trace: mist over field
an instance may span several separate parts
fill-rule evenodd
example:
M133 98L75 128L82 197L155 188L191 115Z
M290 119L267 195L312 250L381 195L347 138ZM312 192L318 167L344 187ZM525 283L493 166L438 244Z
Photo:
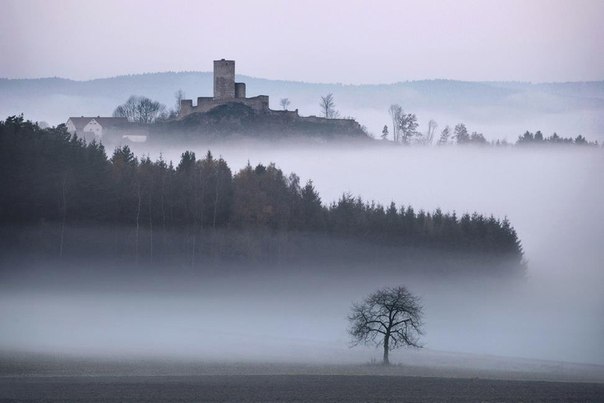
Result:
M239 401L426 401L602 401L604 396L604 29L603 0L460 0L290 1L0 0L0 401Z
M347 316L352 302L383 286L406 285L421 297L425 308L425 335L422 340L427 350L604 364L603 283L604 196L603 161L601 149L547 148L482 148L446 147L434 148L323 146L267 146L246 143L191 147L201 158L211 146L212 154L223 157L235 172L249 164L273 162L287 173L296 172L303 182L312 179L325 205L335 201L345 192L387 205L392 201L416 209L482 213L509 218L523 244L528 267L525 281L510 282L495 278L409 275L357 265L308 268L301 264L276 272L262 271L245 264L201 270L180 267L156 268L137 267L130 270L86 258L59 268L52 263L25 259L21 267L12 267L10 258L3 259L0 286L0 349L60 353L238 361L357 363L380 358L380 349L367 348L348 349ZM160 156L177 163L183 149L172 147L151 148L135 146L136 155ZM392 362L406 363L423 352L393 351Z

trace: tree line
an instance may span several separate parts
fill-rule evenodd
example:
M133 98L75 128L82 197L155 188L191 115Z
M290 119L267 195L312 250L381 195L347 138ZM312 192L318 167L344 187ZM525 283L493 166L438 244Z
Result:
M180 112L180 102L185 96L185 92L180 89L174 93L175 100L175 104L174 108L167 109L165 105L159 102L144 96L132 95L122 104L118 105L114 110L112 116L126 118L131 122L145 124L151 124L157 122L164 121L177 118Z
M381 135L382 140L386 140L405 145L436 145L440 146L453 144L462 145L483 145L506 146L512 145L506 140L500 140L488 141L482 133L475 131L470 132L465 123L460 123L451 128L448 124L437 134L439 124L433 119L429 120L425 131L420 130L417 116L413 113L406 113L399 104L392 104L388 111L391 118L391 126L384 125ZM133 95L123 104L117 106L113 113L113 117L124 117L133 122L148 124L165 121L177 118L180 111L180 102L184 97L184 93L181 89L175 93L175 108L168 110L165 105L146 97ZM534 133L527 131L516 140L515 145L543 145L548 144L561 145L599 146L598 141L588 141L582 134L575 137L561 137L556 132L546 138L540 130ZM330 119L340 118L340 113L335 108L334 94L330 93L319 98L320 116ZM284 98L280 100L281 109L286 110L291 103L288 98ZM354 119L350 116L345 119Z
M416 211L411 207L370 203L346 193L332 204L324 205L311 180L302 185L297 174L286 175L273 164L252 166L248 165L234 174L223 158L215 158L209 151L201 160L191 151L185 151L176 165L161 158L153 161L146 155L138 159L127 146L119 147L108 157L102 144L85 141L69 134L64 126L44 129L20 117L10 117L0 123L0 157L3 191L0 200L0 222L20 225L50 222L66 225L98 223L127 226L135 231L138 245L138 231L156 231L185 230L192 234L199 234L219 228L233 230L267 230L277 232L304 232L359 239L386 245L427 247L489 255L522 260L522 247L515 231L506 218L502 220L473 213L459 216L455 213Z
M420 131L417 116L413 113L406 113L400 105L392 104L388 111L391 118L391 129L385 124L381 135L382 139L406 145L437 145L441 146L450 144L467 145L484 145L507 146L511 144L504 140L497 140L489 142L482 133L474 131L470 132L464 123L459 123L452 128L446 125L437 137L438 122L430 118L425 131ZM527 145L560 144L590 146L598 146L598 141L590 142L582 134L574 138L564 138L555 133L546 138L540 131L533 133L527 131L518 138L515 145Z
M384 125L381 135L382 140L386 140L405 145L436 145L440 146L452 144L463 145L482 145L506 146L512 145L505 140L488 141L481 132L474 131L470 132L465 123L460 123L451 128L448 124L437 134L438 124L434 119L430 119L425 130L420 130L417 116L413 113L408 113L398 104L392 104L388 110L391 120L391 126ZM514 145L529 145L559 144L589 146L599 146L597 141L589 141L581 134L574 138L570 137L566 138L554 133L546 138L540 130L534 133L527 131L519 137ZM322 118L337 118L341 115L335 108L335 98L331 92L325 96L321 96L319 105ZM289 104L289 99L280 100L284 110Z

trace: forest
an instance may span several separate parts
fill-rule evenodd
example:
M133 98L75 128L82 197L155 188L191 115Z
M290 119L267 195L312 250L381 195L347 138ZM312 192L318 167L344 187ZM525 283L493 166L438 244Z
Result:
M108 156L102 144L85 141L68 133L63 125L51 128L42 128L20 116L12 116L0 122L0 164L2 188L7 190L0 195L0 222L11 228L55 226L60 229L57 253L62 254L65 227L86 226L102 228L127 228L132 237L136 255L152 256L161 250L162 237L152 235L173 231L186 234L188 239L219 231L260 231L271 234L307 234L353 240L392 247L416 247L475 254L520 262L524 259L521 243L509 220L474 213L458 215L454 212L414 210L412 206L382 205L345 193L335 202L325 204L310 180L303 185L296 174L286 175L273 164L253 166L249 164L234 174L222 158L215 158L210 151L200 160L192 151L185 151L176 165L161 158L154 161L144 155L138 159L127 146L118 147Z

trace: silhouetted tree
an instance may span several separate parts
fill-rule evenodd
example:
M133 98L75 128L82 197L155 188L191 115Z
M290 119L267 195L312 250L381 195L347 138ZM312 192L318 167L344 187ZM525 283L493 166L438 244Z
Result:
M584 145L588 144L584 136L579 135L574 139L575 144L580 145Z
M277 229L285 229L289 220L290 209L288 184L283 173L272 164L265 166L260 164L253 168L249 165L236 174L233 179L235 187L234 191L233 222L236 226L257 228L266 227Z
M472 132L468 141L468 143L478 145L486 145L487 141L484 137L482 133L474 132Z
M417 135L417 130L418 124L416 115L411 113L407 114L402 112L397 123L398 127L398 131L400 134L400 141L404 144L409 144L412 137Z
M386 140L389 134L388 130L388 126L386 125L385 125L382 131L381 139Z
M391 117L392 121L392 125L393 141L395 142L399 142L399 138L398 123L400 119L400 117L403 112L403 110L401 106L397 104L392 104L389 109L389 113Z
M124 104L118 106L113 113L113 117L126 117L130 122L147 123L153 123L165 110L165 106L158 102L143 96L136 96L132 95Z
M283 98L280 100L280 104L283 110L287 110L287 109L290 104L290 102L288 98Z
M457 125L456 125L454 129L454 137L458 145L459 144L466 144L470 142L470 136L466 127L465 124L461 123Z
M180 89L176 91L174 95L175 99L175 106L174 113L175 117L179 115L181 111L181 101L186 98L185 97L185 92L181 89Z
M361 303L353 304L352 311L348 318L350 323L349 332L353 341L353 345L364 344L371 344L383 347L383 365L389 365L389 351L406 346L420 348L419 336L423 334L422 327L422 308L419 298L410 293L405 287L381 289L371 294Z
M335 109L335 100L333 95L334 94L330 93L325 96L321 96L320 104L321 112L324 117L329 119L336 118L340 115Z
M546 138L545 139L541 131L538 131L534 134L528 131L526 131L523 135L518 138L516 145L522 146L527 145L540 145L544 144L563 145L580 145L597 146L599 142L589 142L583 135L579 135L574 139L570 137L566 138L560 136L556 133Z
M430 119L428 123L428 128L426 134L422 139L421 143L424 145L431 145L433 142L435 132L438 127L438 123L434 120Z
M529 144L534 142L534 134L528 131L526 131L521 137L520 135L517 141L517 144Z
M308 181L304 187L300 190L301 208L301 212L303 219L302 228L307 230L316 231L324 230L325 220L325 211L322 205L321 199L318 193L315 189L312 181Z
M437 143L437 145L444 145L448 144L450 135L451 135L451 130L449 126L447 125L441 132L440 138L439 139Z

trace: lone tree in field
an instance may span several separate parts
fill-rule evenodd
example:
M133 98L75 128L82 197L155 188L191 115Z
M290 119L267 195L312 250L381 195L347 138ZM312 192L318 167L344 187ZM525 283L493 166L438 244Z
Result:
M419 337L422 333L422 308L419 298L413 295L404 287L396 288L386 288L375 292L370 295L360 304L353 304L352 311L348 318L350 322L349 332L352 337L354 346L361 344L383 346L383 365L389 365L389 351L406 346L420 348Z

